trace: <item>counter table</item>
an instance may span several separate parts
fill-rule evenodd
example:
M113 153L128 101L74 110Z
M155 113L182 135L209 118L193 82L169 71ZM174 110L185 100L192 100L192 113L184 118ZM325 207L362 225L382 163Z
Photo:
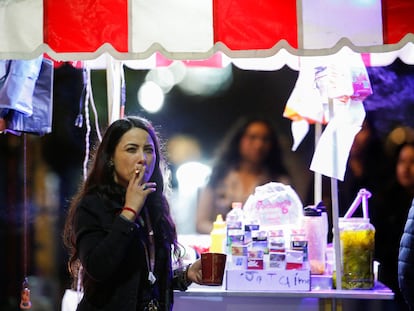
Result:
M226 290L226 276L222 286L201 286L193 283L186 292L175 291L174 311L186 311L190 310L199 311L291 311L384 311L398 310L393 307L394 293L387 287L380 282L376 282L374 288L370 290L338 290L332 289L332 280L330 280L330 284L326 282L326 278L311 275L311 291L278 291ZM197 244L205 247L209 245L210 241L209 235L180 235L179 240L182 244L188 246L197 241ZM193 256L190 260L190 262L196 258Z
M371 310L380 311L390 310L389 304L394 298L394 293L388 288L377 281L374 288L370 290L345 290L323 289L313 289L310 291L279 291L275 292L271 291L231 291L225 289L225 283L221 286L203 286L192 284L186 292L175 292L175 296L174 311L194 310L199 311L257 311L255 310L266 311L274 310L289 311L297 310L306 311L342 311L367 311Z

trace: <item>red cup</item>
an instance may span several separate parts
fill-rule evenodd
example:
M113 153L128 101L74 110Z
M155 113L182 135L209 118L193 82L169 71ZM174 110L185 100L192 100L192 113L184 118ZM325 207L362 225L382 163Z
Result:
M207 252L201 254L202 276L202 285L222 285L224 274L226 262L226 254L220 253L215 253Z

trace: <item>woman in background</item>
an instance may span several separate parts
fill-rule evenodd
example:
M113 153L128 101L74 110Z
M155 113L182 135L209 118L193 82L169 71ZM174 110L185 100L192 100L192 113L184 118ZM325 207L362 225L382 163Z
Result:
M397 179L399 184L404 188L406 192L409 197L414 197L414 142L410 142L404 144L399 148L398 159L396 170Z
M180 262L180 254L175 225L171 217L169 205L165 196L164 163L160 148L159 140L153 127L147 120L137 117L128 117L113 122L107 130L96 152L89 174L71 203L64 230L64 241L69 251L69 268L75 281L82 266L81 275L84 295L76 310L171 310L173 305L173 289L185 290L192 281L199 283L201 279L201 264L199 260L184 268L180 266L173 271L173 258Z
M278 182L288 183L287 171L284 164L281 149L276 131L271 121L261 117L244 117L239 120L230 130L220 145L212 171L206 186L200 192L197 210L196 228L198 233L209 234L218 213L224 216L230 211L232 202L245 202L249 196L254 193L256 187L273 181Z
M395 298L393 302L395 306L395 310L402 311L407 310L401 293L399 289L398 278L398 257L401 237L403 234L408 212L414 197L414 143L410 142L406 142L399 146L396 151L396 160L394 170L394 178L390 184L383 192L378 194L376 198L373 195L370 211L371 221L375 227L376 231L375 240L375 259L380 263L378 275L378 279L387 286L392 289L395 294Z

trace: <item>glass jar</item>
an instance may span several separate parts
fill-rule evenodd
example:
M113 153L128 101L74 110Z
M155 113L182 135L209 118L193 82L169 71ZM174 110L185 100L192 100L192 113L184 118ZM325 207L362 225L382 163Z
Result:
M371 289L374 285L373 260L375 243L375 228L370 222L368 218L357 218L339 218L338 226L339 226L341 250L342 276L342 289Z

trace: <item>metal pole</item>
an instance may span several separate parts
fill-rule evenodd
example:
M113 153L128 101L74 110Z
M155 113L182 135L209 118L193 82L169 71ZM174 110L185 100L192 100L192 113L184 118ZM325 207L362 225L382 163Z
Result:
M332 210L332 216L334 244L336 273L336 289L341 291L342 287L342 275L341 252L338 221L339 217L338 191L337 184L337 179L331 177L331 188ZM337 144L336 129L333 132L333 150L334 154L332 155L333 159L333 169L335 170L337 167ZM329 97L329 106L330 122L334 114L333 99Z

